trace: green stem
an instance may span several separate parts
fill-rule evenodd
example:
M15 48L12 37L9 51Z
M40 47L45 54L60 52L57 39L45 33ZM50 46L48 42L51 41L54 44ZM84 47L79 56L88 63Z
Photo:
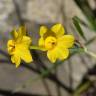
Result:
M87 81L86 83L82 85L79 89L77 89L73 96L80 96L81 93L88 89L91 83L89 82L91 81Z
M95 58L96 60L96 54L92 53L94 52L87 51L89 50L85 47L84 46L85 53L86 53L91 56Z
M44 50L46 49L41 47L35 46L30 46L30 49L40 50Z

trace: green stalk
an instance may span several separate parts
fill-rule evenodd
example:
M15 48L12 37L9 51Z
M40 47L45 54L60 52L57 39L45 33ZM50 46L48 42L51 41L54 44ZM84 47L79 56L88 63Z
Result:
M86 53L92 57L96 59L96 54L95 54L92 52L88 51L88 50L85 46L84 49L85 53Z
M30 46L30 49L41 50L46 50L46 49L41 47L35 46Z
M82 96L80 94L89 88L90 84L91 84L90 81L88 81L84 84L78 89L77 90L74 94L73 96Z

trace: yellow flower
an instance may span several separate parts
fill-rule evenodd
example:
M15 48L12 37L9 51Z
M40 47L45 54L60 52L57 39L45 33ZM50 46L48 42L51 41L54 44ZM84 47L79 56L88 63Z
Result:
M17 68L20 64L21 60L21 59L25 61L26 63L30 63L32 61L32 57L30 53L29 49L31 42L32 41L30 37L26 36L26 31L25 27L21 26L23 27L21 27L17 30L15 29L12 33L13 39L8 41L7 45L8 49L8 53L11 55L11 59L12 63L15 63L16 65Z
M69 55L69 48L70 48L72 47L74 43L74 39L73 35L64 35L64 29L62 25L61 24L57 24L55 25L50 29L49 29L45 26L41 26L40 31L40 33L39 46L43 48L41 49L46 49L42 51L47 51L47 56L52 63L55 63L57 59L62 60L66 59Z

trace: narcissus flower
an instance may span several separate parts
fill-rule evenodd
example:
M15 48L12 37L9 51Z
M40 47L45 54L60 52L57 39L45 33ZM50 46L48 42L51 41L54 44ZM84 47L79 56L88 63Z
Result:
M23 27L21 27L17 30L15 29L12 33L12 35L13 39L8 41L7 45L8 49L8 53L11 55L11 59L12 63L15 63L16 65L17 68L20 64L21 60L21 59L25 61L27 63L33 62L32 61L32 56L31 56L29 48L32 40L31 39L30 37L26 36L26 32L25 27L21 26Z
M55 25L50 29L49 29L45 26L41 26L40 31L40 33L39 46L43 48L41 49L45 49L42 51L47 51L47 56L52 63L55 63L57 59L62 60L66 59L69 55L69 48L71 48L73 46L74 42L74 36L72 35L64 35L64 31L65 33L63 26L61 24L57 24Z

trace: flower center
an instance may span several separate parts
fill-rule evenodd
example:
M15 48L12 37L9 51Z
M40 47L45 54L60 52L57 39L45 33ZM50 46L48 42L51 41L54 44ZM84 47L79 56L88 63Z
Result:
M9 47L8 48L9 53L12 54L13 54L13 53L15 50L15 42L13 41L9 41L8 44Z
M45 48L48 50L52 49L56 46L57 42L56 38L52 36L48 36L45 40Z

